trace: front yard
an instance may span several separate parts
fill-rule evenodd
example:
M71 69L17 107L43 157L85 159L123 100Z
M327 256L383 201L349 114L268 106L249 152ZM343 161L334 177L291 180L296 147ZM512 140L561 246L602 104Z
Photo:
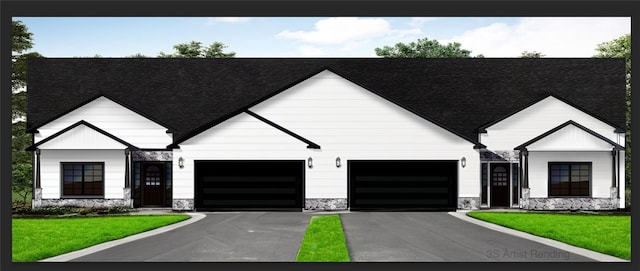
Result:
M116 216L72 218L12 218L12 261L16 262L35 261L59 255L135 234L188 219L188 215L134 215L130 216Z
M499 212L479 212L469 212L467 215L478 219L554 240L591 250L629 260L631 256L631 215L580 214L548 213L521 213Z

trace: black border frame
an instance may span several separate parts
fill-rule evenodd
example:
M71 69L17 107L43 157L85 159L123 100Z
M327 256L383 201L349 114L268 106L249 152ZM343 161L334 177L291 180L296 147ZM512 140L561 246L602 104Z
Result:
M410 5L406 2L384 1L375 5L364 5L359 1L353 1L336 4L326 1L307 6L301 5L286 6L286 1L255 1L251 3L240 1L233 3L229 1L195 5L191 2L181 2L175 1L171 4L149 5L148 0L132 3L102 1L99 5L80 4L76 1L55 1L5 0L0 3L2 43L0 45L2 60L8 60L10 56L9 46L10 20L13 16L221 16L419 16L553 16L636 16L640 11L640 4L636 1L514 1L425 1ZM85 263L80 264L58 263L12 263L10 253L1 253L2 269L19 270L58 270L73 271L96 267L101 268L118 268L146 270L188 268L195 270L210 270L217 267L225 267L236 270L262 270L265 266L285 270L299 270L301 266L306 270L327 270L327 268L339 270L386 270L390 268L397 268L405 270L423 270L431 268L454 270L466 270L485 267L497 270L538 270L548 268L604 269L613 267L617 270L632 270L633 263L573 263L569 265L561 263L461 263L457 262L441 263L308 263L304 264L288 263L272 263L268 265L263 263ZM2 139L2 149L10 149L11 136L6 132L11 130L10 114L10 61L1 61L1 76L0 108ZM9 183L5 181L0 193L2 220L0 229L3 251L11 251L11 217ZM11 157L10 152L1 152L0 172L3 180L10 180ZM639 20L632 20L632 34L640 25ZM632 96L633 103L640 102L640 95ZM637 171L639 162L632 162L632 169ZM632 83L640 85L640 79L636 76ZM633 181L632 186L640 190L640 185ZM631 256L637 258L637 249ZM637 118L633 113L632 118L635 122ZM633 59L639 58L637 52ZM192 8L184 8L188 4ZM637 49L639 45L631 45ZM636 222L632 227L638 227Z

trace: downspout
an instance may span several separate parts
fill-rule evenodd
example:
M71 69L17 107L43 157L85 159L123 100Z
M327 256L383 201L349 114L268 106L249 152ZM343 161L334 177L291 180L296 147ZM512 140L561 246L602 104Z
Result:
M611 151L612 159L612 187L617 187L616 184L617 184L616 179L616 152L615 148Z

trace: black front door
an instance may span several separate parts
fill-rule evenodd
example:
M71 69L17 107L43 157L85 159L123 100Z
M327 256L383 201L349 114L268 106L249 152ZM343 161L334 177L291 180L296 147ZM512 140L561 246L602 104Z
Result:
M491 184L491 207L509 207L509 164L491 164L491 176L490 180Z
M142 205L151 206L164 205L164 190L165 186L164 173L164 163L144 163L142 171L142 186L143 190L142 197Z

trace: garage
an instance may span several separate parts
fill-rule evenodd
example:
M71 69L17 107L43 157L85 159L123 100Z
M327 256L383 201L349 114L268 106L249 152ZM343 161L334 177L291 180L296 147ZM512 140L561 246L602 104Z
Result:
M196 209L203 210L283 210L300 211L303 206L304 161L195 161L195 177L196 181L195 202Z
M428 210L457 209L457 161L408 161L348 161L349 187L349 205L351 210Z

